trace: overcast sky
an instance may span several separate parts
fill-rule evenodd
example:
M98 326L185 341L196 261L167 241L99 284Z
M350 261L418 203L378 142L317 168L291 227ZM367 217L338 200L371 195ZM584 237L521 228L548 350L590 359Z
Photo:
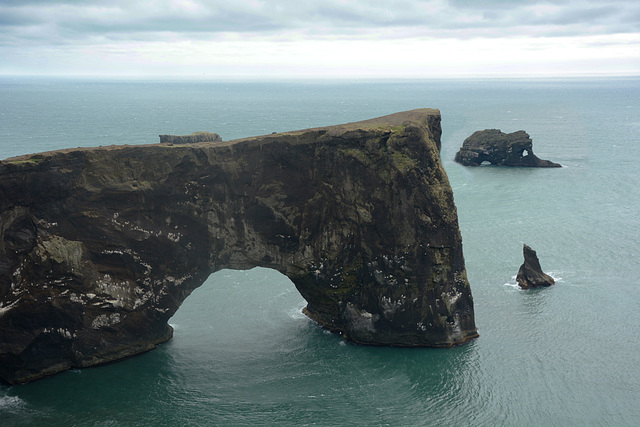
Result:
M400 77L573 75L628 74L640 75L640 0L488 0L146 0L0 0L0 74L246 76Z

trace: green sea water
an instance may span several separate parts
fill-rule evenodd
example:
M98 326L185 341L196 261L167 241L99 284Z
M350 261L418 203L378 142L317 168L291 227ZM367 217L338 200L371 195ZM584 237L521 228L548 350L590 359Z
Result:
M362 81L170 81L1 78L0 88L0 158L67 147L155 143L159 134L185 134L201 130L217 132L225 139L355 121L415 108L432 107L442 110L442 159L454 191L480 337L465 345L448 349L410 349L356 346L322 330L300 312L305 302L287 277L268 269L216 272L188 298L170 322L175 328L174 339L153 351L112 365L67 372L22 386L0 385L0 426L65 426L228 425L607 426L640 425L640 191L640 78L593 79ZM489 166L466 168L452 162L456 151L471 132L488 128L528 131L537 156L563 164L563 169L500 168ZM543 269L557 280L553 287L529 291L519 290L514 277L521 263L523 242L537 250Z

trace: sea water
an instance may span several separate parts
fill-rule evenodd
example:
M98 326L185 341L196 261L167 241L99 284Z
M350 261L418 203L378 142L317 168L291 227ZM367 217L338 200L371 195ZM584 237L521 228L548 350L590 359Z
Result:
M454 191L480 338L453 349L411 349L357 346L322 330L300 312L306 303L286 277L270 269L216 272L186 300L170 322L175 329L174 339L146 354L106 366L70 371L22 386L0 385L0 425L118 426L159 425L358 425L529 426L640 425L640 167L640 78L370 81L306 81L114 80L23 78L1 77L0 82L0 158L69 147L156 143L160 134L187 134L202 130L216 132L228 139L360 120L425 106L442 110L442 160ZM559 169L464 167L452 162L455 153L469 134L486 128L529 132L536 155L564 165ZM522 261L523 242L537 251L543 269L556 278L556 286L524 292L515 285L515 275Z

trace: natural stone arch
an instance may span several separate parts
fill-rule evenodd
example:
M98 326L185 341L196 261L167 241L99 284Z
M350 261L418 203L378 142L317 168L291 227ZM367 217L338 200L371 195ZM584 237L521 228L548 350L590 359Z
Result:
M246 269L258 266L276 269L291 279L308 304L305 313L325 327L359 343L408 346L451 346L477 336L452 191L440 161L440 112L426 108L357 123L223 142L206 142L183 145L122 146L68 150L10 159L0 165L0 255L0 330L5 341L0 342L0 377L10 382L24 382L66 369L100 364L149 350L173 335L168 320L192 290L201 285L210 274L223 268Z
M476 131L463 142L462 146L455 156L454 160L459 163L465 166L475 166L482 165L486 160L497 166L555 167L561 167L561 165L550 161L538 158L533 152L532 147L533 143L530 137L526 132L522 130L510 133L504 133L498 129L486 129L482 131Z
M312 324L319 329L321 328L303 313L306 302L289 278L274 269L257 267L247 270L223 269L212 274L184 300L180 307L168 321L174 332L174 339L180 336L184 339L190 339L195 335L207 334L210 343L219 338L222 345L232 345L231 340L247 344L256 339L272 343L291 340L289 335L300 329L305 329Z

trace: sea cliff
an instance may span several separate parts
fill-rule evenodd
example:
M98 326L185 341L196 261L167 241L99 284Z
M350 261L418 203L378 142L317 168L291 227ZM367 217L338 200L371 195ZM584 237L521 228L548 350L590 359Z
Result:
M224 268L247 269L258 266L276 269L291 279L308 304L304 312L321 325L359 344L448 347L477 337L471 291L466 276L462 246L452 191L440 160L440 111L420 109L355 123L226 141L68 149L0 161L0 378L10 383L22 383L71 368L102 364L149 350L173 336L168 321L186 297L212 273Z

